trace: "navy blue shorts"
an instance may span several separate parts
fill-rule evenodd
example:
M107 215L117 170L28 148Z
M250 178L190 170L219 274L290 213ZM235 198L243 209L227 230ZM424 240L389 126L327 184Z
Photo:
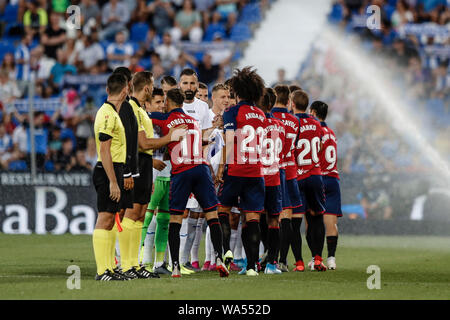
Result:
M286 183L287 189L290 201L290 208L292 208L292 213L304 213L305 211L304 201L302 201L301 194L299 190L299 187L296 179L294 178L295 179L287 180Z
M281 187L280 185L278 186L266 186L265 189L265 200L264 207L268 214L274 216L278 216L281 212L283 208L282 207L282 196Z
M223 176L224 183L219 187L218 196L221 206L228 207L234 206L239 202L239 208L244 212L261 212L264 210L265 188L265 182L263 177L241 177L226 175Z
M202 208L204 212L210 212L216 210L218 204L218 200L216 194L209 167L204 164L202 164L195 167L177 174L171 175L169 198L169 203L171 214L183 214L185 210L190 194L193 193L199 204Z
M338 179L334 177L326 176L322 176L323 181L325 190L325 214L334 215L340 217L342 216L341 205L341 201L340 184Z
M282 203L282 209L290 209L291 207L289 195L287 189L286 181L285 176L285 169L280 169L280 181L281 185Z
M304 205L304 210L306 211L309 209L318 213L325 213L325 193L323 181L321 175L312 175L307 178L298 181L298 185L300 193L302 197L302 202Z

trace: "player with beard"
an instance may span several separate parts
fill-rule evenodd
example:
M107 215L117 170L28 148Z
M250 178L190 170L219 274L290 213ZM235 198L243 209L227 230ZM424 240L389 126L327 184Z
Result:
M227 109L224 113L223 117L226 146L224 152L224 162L220 164L218 180L222 183L219 188L219 192L221 224L223 226L225 259L231 263L233 257L230 247L231 230L228 216L233 206L239 201L239 205L246 216L246 226L243 230L242 235L248 261L246 272L246 276L257 276L256 264L258 260L260 239L260 231L259 226L260 214L264 209L264 199L265 191L263 170L258 151L262 142L261 131L263 131L266 118L263 111L256 106L263 94L265 88L263 79L251 67L246 67L241 70L236 69L231 81L231 86L236 96L238 104ZM225 162L227 174L224 173L224 166Z
M313 268L318 271L326 271L326 267L323 263L321 258L324 243L325 231L323 215L325 211L325 193L321 170L320 160L319 156L322 148L323 131L319 121L318 121L305 112L309 103L308 95L303 90L297 90L292 93L292 105L295 116L299 119L300 127L300 132L297 140L295 153L297 164L297 180L300 192L305 209L305 216L307 223L307 232L306 236L314 261Z
M329 128L325 121L328 113L328 105L321 101L314 101L310 107L310 114L319 120L324 132L324 135L322 140L323 146L320 156L320 161L322 173L322 177L325 189L325 206L324 221L326 232L326 238L328 251L327 264L328 269L332 270L336 270L336 262L335 255L338 238L337 218L342 217L341 206L341 197L339 181L339 173L337 169L337 141L336 136L333 130Z
M205 145L208 143L208 136L205 134L207 129L212 127L213 116L211 114L208 104L196 97L199 86L198 76L193 69L187 68L180 73L179 86L185 96L185 100L183 104L183 111L198 121L200 129L202 130L202 144ZM195 236L195 232L197 223L197 219L187 217L187 215L182 221L182 227L180 231L181 241L180 246L181 268L193 271L199 271L199 268L194 268L188 263L187 258L184 254L186 248L186 252L190 252L190 247ZM192 209L196 208L195 202L191 201L188 204L187 208ZM189 238L189 242L186 247L186 243Z
M180 277L181 273L179 260L180 230L184 211L190 194L194 194L206 215L206 219L211 231L211 238L214 246L216 269L222 277L230 275L223 262L222 234L217 215L217 198L209 167L203 157L201 133L198 121L185 113L182 107L184 100L184 93L179 89L172 89L168 91L165 103L168 113L164 114L153 113L152 117L157 125L161 127L163 134L172 129L184 124L188 126L187 135L179 142L168 144L172 167L170 191L170 208L171 214L169 228L169 243L173 266L172 271L172 277Z
M280 217L281 235L279 267L284 272L289 271L287 265L287 255L289 251L289 247L291 247L296 261L294 271L304 271L304 265L302 255L302 241L300 229L304 212L297 183L297 168L295 160L295 145L299 132L299 120L289 112L288 107L290 103L290 93L289 88L285 85L277 85L275 88L277 98L275 106L272 110L272 114L278 119L282 121L286 129L286 142L290 147L280 170L282 191L283 195L283 211Z

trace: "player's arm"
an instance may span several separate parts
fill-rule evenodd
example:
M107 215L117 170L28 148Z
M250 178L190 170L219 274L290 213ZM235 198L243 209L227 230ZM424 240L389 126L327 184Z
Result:
M118 202L120 199L120 189L116 177L114 170L111 153L110 149L112 141L112 137L106 134L100 133L100 155L102 160L102 164L107 176L110 183L110 198L114 201Z
M186 135L186 131L188 127L187 125L182 125L175 127L173 127L169 130L168 134L160 138L147 138L144 130L139 131L138 138L139 147L145 150L154 149L158 149L174 141L179 141L182 137Z

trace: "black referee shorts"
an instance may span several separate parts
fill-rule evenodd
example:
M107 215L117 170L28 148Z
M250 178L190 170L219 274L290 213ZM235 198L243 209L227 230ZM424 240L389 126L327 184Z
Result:
M120 211L120 204L121 200L118 202L113 201L110 197L110 183L105 170L104 169L101 162L97 162L93 172L93 183L97 193L97 206L98 212L107 212L115 214ZM115 175L116 175L117 182L121 191L121 199L124 191L123 176L123 163L113 163Z
M134 188L130 190L124 190L122 194L120 205L121 210L122 209L133 208L134 198ZM134 178L134 183L136 180L136 178Z
M144 153L139 153L139 171L140 175L134 181L134 202L143 205L149 204L151 196L152 191L153 173L153 165L152 156L148 154Z

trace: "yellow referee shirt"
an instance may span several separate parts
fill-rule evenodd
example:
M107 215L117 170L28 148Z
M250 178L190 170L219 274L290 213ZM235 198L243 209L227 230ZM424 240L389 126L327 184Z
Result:
M101 106L96 115L94 125L94 130L97 152L99 162L101 162L100 147L100 141L99 136L101 132L112 137L111 147L110 149L113 163L126 163L126 136L124 127L114 105L107 101Z
M136 117L138 124L138 131L140 131L144 130L147 138L152 138L154 137L153 132L153 128L152 121L149 117L147 113L140 105L137 99L133 97L131 97L129 101L132 107ZM145 150L139 148L138 152L145 153L151 155L153 155L153 149Z

